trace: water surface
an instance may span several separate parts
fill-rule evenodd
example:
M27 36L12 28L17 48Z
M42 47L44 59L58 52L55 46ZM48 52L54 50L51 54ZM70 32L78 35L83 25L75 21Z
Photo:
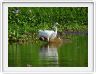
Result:
M9 43L8 48L8 66L11 67L87 67L88 65L88 35L82 34L69 34L64 38L63 39L63 43L37 43L39 42L34 43L30 42L22 43Z

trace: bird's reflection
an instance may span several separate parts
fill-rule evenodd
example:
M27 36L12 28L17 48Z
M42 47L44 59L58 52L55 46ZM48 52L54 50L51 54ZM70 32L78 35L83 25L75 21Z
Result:
M52 43L47 43L49 44L46 44L42 46L41 45L40 54L40 60L44 62L42 63L47 66L57 66L58 64L58 54L57 45L56 45Z

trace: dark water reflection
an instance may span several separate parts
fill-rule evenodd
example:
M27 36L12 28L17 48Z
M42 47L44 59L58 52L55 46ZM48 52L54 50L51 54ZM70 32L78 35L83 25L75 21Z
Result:
M39 42L35 43L22 43L24 44L17 43L13 43L8 45L8 66L11 67L87 67L88 65L88 39L87 35L67 35L67 38L63 39L63 43L37 43Z

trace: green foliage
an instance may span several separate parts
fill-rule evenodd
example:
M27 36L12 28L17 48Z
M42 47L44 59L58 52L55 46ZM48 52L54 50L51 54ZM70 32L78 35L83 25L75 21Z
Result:
M18 39L23 37L26 38L26 34L30 34L29 33L33 34L35 32L36 34L38 30L41 29L49 29L53 27L51 26L55 25L53 24L57 22L60 24L56 27L58 27L58 31L62 31L61 32L67 29L68 30L83 30L87 29L88 21L88 8L86 7L50 7L52 8L48 7L9 7L8 10L8 31L9 39ZM35 33L33 37L37 36L36 35Z

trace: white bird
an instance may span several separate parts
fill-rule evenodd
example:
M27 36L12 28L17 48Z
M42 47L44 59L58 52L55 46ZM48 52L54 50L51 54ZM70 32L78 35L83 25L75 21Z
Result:
M41 39L46 40L46 38L49 43L50 39L54 39L57 35L57 27L56 26L52 27L56 30L39 30L39 38L43 38Z

